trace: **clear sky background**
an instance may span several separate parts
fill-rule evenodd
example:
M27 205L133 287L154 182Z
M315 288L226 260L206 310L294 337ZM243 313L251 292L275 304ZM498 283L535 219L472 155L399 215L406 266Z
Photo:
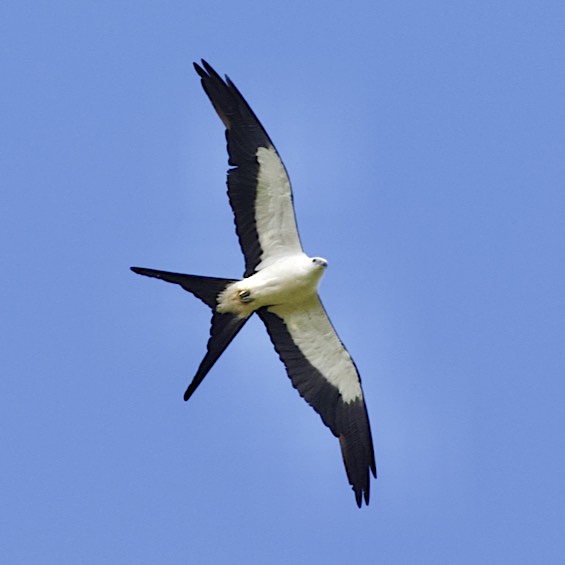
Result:
M0 200L1 206L0 553L5 564L382 564L562 563L565 553L565 4L561 1L372 1L33 2L4 1L0 9ZM246 326L188 404L181 397L205 351L209 322L208 308L179 288L131 274L132 265L227 277L239 277L244 268L225 191L226 155L223 128L201 88L191 62L202 57L234 80L266 127L290 171L301 235L307 252L330 260L320 291L334 324L360 368L373 429L379 477L373 484L370 507L358 510L345 476L336 440L291 386L258 318Z

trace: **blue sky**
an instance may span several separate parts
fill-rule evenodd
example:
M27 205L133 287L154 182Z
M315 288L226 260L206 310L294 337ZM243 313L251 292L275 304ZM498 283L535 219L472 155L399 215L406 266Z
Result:
M565 5L561 2L321 2L7 2L0 9L0 182L2 377L0 381L1 466L0 545L4 563L269 564L343 563L370 564L558 563L565 553L564 431L565 427ZM266 127L290 171L302 239L308 254L324 256L331 262L320 288L324 302L361 372L374 434L378 471L370 506L359 511L347 484L337 442L291 386L258 318L246 326L188 404L181 397L205 350L209 319L206 307L180 289L131 274L130 265L237 278L244 268L225 191L226 153L222 126L201 89L191 62L202 57L235 81Z

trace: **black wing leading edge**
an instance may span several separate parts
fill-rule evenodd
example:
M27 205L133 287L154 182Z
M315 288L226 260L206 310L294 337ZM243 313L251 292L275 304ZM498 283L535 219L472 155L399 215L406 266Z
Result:
M235 214L236 230L245 259L245 277L253 274L262 254L256 229L255 212L256 187L259 168L256 158L257 148L262 147L267 148L273 145L256 116L235 86L228 78L224 81L208 63L202 60L202 67L194 62L194 67L201 78L201 84L226 128L226 138L230 166L235 167L228 171L228 197Z
M314 367L298 345L288 329L284 319L262 307L258 312L267 329L273 344L286 369L293 386L321 417L325 424L339 440L343 459L348 479L354 491L357 504L360 508L363 499L368 505L370 492L370 481L369 470L376 478L376 469L370 425L364 400L362 395L346 402L338 389L321 371ZM358 374L355 368L356 378Z
M236 230L245 259L245 278L254 273L261 261L270 255L284 253L286 248L293 252L301 250L298 233L296 227L290 182L285 168L269 136L244 98L228 77L224 81L208 63L202 60L202 67L194 62L194 66L201 79L202 86L226 128L226 135L229 164L232 168L228 170L228 197L235 216ZM262 149L265 153L262 164L260 153Z

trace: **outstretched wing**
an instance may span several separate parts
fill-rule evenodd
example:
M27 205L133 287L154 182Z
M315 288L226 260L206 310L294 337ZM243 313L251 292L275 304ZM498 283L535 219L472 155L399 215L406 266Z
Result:
M362 505L362 498L368 505L370 489L369 471L376 477L376 468L370 426L358 372L352 359L337 335L319 299L316 295L306 303L290 306L274 306L259 310L258 314L264 322L276 350L284 364L293 385L304 399L312 406L339 441L348 479L353 488L358 506Z
M228 172L228 195L235 217L236 230L246 263L245 278L286 255L300 253L302 249L296 224L290 182L285 167L267 133L241 94L228 77L224 81L209 64L202 60L202 67L195 63L194 67L199 75L204 89L225 126L230 168Z

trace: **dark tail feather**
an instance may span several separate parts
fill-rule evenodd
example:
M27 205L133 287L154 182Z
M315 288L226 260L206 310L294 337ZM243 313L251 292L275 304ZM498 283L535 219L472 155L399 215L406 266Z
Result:
M248 319L231 314L224 314L214 313L212 318L210 336L207 347L207 352L199 367L197 372L184 395L184 401L188 400L205 377L216 361L241 329Z
M232 279L225 279L221 278L182 274L145 268L131 267L132 271L138 274L163 280L167 282L178 284L187 291L191 293L200 299L212 309L216 308L216 298L219 293L225 289L227 285L236 281Z
M190 275L137 267L131 267L132 271L139 274L160 279L169 282L177 284L200 299L214 311L211 323L210 336L207 346L207 352L199 367L197 372L184 395L185 400L189 399L220 356L244 325L248 318L243 318L229 313L223 314L215 312L218 294L224 290L226 286L236 281L232 279L228 279Z

